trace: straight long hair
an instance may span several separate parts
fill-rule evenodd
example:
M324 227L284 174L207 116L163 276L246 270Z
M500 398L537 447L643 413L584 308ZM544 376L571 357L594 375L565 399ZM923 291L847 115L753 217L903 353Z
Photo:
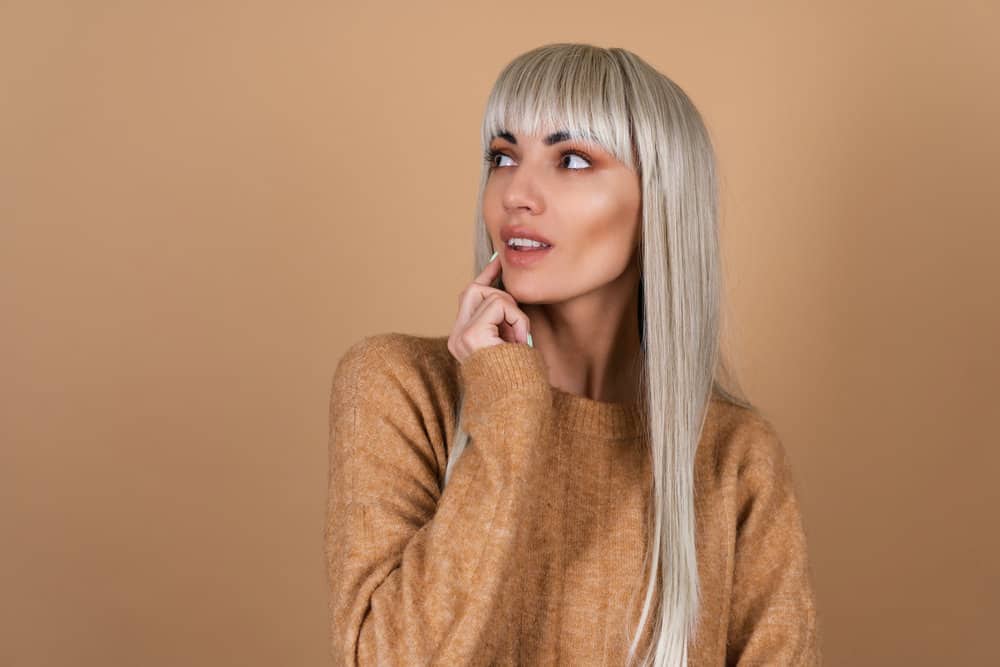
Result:
M645 586L638 628L626 627L630 642L626 665L677 667L687 665L688 646L696 634L700 600L695 534L694 469L695 456L710 401L714 396L757 412L744 395L721 347L724 290L719 247L718 193L714 149L700 113L680 87L629 50L559 42L542 46L518 56L502 70L489 96L482 124L482 146L485 153L494 134L503 131L536 135L562 129L580 132L639 174L642 196L642 240L640 244L639 312L635 314L641 341L642 360L638 380L645 409L643 422L652 476L650 511L646 518L648 539L640 581L633 587L631 600ZM474 274L481 272L494 250L482 216L482 196L490 171L484 162L475 221ZM461 424L462 396L458 397L457 423L442 484L446 484L469 439ZM652 625L649 645L638 646L647 624Z

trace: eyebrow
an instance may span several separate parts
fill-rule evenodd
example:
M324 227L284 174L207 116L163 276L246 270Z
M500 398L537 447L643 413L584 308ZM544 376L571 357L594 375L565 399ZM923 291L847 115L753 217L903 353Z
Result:
M579 132L573 133L566 131L558 131L547 136L543 140L546 145L551 145L576 138L583 139L590 136ZM514 135L508 131L503 130L493 135L492 139L501 138L515 145L518 143ZM590 141L596 141L596 138L591 138Z

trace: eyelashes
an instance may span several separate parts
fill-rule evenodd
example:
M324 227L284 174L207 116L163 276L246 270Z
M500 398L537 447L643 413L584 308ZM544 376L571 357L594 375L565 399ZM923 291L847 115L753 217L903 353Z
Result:
M500 166L495 164L497 157L502 155L508 157L504 152L498 149L488 149L484 154L483 158L488 167L488 171L491 172ZM575 156L585 160L590 167L594 161L588 155L578 150L566 150L560 154L560 164L568 156ZM567 168L568 171L580 171L585 170L580 168Z
M491 172L499 166L495 164L497 156L506 155L499 150L493 149L488 149L484 155L484 160L488 166L488 171Z
M495 162L497 156L501 154L498 150L488 149L484 154L484 160L489 166L489 170L492 171L496 167Z

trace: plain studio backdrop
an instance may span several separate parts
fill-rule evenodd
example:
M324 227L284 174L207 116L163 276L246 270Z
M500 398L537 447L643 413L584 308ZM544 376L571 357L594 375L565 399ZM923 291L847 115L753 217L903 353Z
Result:
M546 42L576 41L629 48L683 86L703 113L716 143L721 171L723 244L734 332L728 343L750 398L771 415L792 459L801 501L829 665L970 665L994 659L998 610L998 318L1000 5L994 2L762 2L552 3L141 2L23 0L0 5L0 535L0 664L14 666L326 665L328 624L322 539L326 491L328 398L334 365L351 341L382 331L445 336L456 316L457 294L471 278L474 205L481 160L479 126L488 91L500 69L516 55Z

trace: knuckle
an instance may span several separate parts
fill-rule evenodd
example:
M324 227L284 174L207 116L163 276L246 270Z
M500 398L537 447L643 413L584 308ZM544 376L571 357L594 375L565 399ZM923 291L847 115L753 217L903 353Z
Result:
M512 303L516 303L512 295L505 291L497 289L495 289L494 293L496 297L506 302Z

